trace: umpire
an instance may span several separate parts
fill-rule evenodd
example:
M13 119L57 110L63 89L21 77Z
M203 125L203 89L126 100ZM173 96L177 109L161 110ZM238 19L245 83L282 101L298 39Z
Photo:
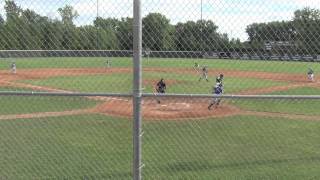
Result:
M164 94L166 89L166 83L165 83L163 78L161 78L161 79L156 85L156 89L157 93ZM160 100L156 100L158 101L159 104L160 102Z

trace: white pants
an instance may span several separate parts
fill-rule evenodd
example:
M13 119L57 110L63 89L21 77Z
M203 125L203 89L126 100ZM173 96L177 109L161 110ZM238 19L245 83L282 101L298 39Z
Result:
M201 79L206 79L207 81L208 78L207 73L202 73L202 74L200 78Z
M314 74L308 74L308 78L310 81L314 81Z
M15 74L16 72L16 67L13 67L11 70L11 72Z
M218 97L214 97L214 99L213 97L211 103L214 104L219 104L221 100L222 99ZM217 96L221 96L223 94L214 94Z

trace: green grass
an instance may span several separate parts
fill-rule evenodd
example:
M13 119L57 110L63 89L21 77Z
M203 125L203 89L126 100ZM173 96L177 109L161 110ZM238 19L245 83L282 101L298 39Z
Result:
M0 166L0 179L44 179L48 178L67 179L89 179L93 176L97 179L129 179L131 171L132 152L131 127L131 121L123 119L112 118L100 115L85 115L79 116L53 117L49 118L0 121L0 157L1 161Z
M143 172L146 179L258 179L307 179L313 177L320 177L320 172L317 170L320 164L319 140L320 136L318 132L320 129L320 122L296 121L280 118L265 118L250 116L239 116L222 119L180 122L182 121L166 122L145 122L144 129L145 133L143 147L145 168Z
M320 105L320 101L316 99L308 100L281 100L263 99L259 99L257 100L235 100L234 104L244 109L256 111L268 112L272 112L287 113L293 114L314 115L320 115L320 110L319 112ZM289 89L291 90L283 91L279 91L271 93L271 94L276 95L318 95L320 91L319 90L318 88L304 87L300 87L302 88Z
M128 74L120 74L116 73L111 75L91 75L69 76L65 76L53 77L45 79L35 80L24 80L20 82L32 84L32 85L43 86L60 89L81 92L109 92L128 93L132 92L132 77Z
M29 96L0 96L1 107L0 110L0 115L15 114L20 114L40 112L54 112L71 110L76 109L80 109L92 107L98 103L97 101L76 97L49 97Z
M27 91L31 89L26 88L15 87L9 86L0 86L0 91L17 91L21 92L22 91Z
M33 85L50 87L67 90L83 92L115 92L128 93L132 92L132 75L123 73L124 74L114 73L115 74L97 75L86 75L67 77L69 76L62 76L36 80L23 80L22 82L33 84ZM215 84L215 79L211 78L209 82L202 80L200 83L198 80L199 76L186 74L182 75L177 73L168 73L164 74L157 72L149 72L142 74L145 76L143 86L145 88L145 92L153 92L155 85L160 78L164 78L167 82L167 93L199 93L206 94L211 93L213 85ZM284 85L287 83L281 82L277 82L269 80L264 80L252 78L226 78L224 81L225 93L234 93L254 88L260 88L280 85Z
M319 95L320 93L320 88L306 87L300 87L298 88L291 89L284 91L277 91L270 94L277 95Z
M151 58L148 60L143 58L143 67L158 67L171 68L175 67L192 68L195 62L197 62L201 65L206 65L210 68L232 70L255 71L271 72L290 73L301 73L306 74L308 67L312 67L316 73L320 71L320 64L311 62L266 61L250 60L236 60L214 59L187 59L181 58L177 59L171 58ZM9 69L11 62L16 61L18 70L21 68L86 68L106 67L106 58L101 58L97 57L93 58L87 57L67 57L62 58L12 58L2 59L0 63L0 69ZM132 67L132 58L124 58L108 57L112 62L112 67Z
M308 179L313 178L318 179L320 175L318 168L320 164L319 139L320 123L315 121L291 120L280 118L265 118L250 116L239 116L230 118L187 121L145 121L143 125L144 132L143 141L143 161L145 165L143 172L144 179L269 179ZM99 115L85 115L35 119L28 119L0 121L0 160L0 177L6 177L6 179L42 179L52 177L74 179L82 179L86 177L90 179L131 179L132 159L132 121L125 119L108 117Z
M150 80L155 84L160 78L164 78L166 80L175 82L171 83L167 83L167 93L191 93L210 94L212 93L212 89L215 84L215 78L209 78L209 83L204 80L198 81L199 76L187 74L169 73L162 74L160 73L144 73L145 79ZM242 91L249 90L247 89L261 88L273 86L285 85L288 83L283 82L279 82L268 80L264 80L253 78L244 78L226 77L224 80L224 93L236 93ZM154 88L150 85L145 88L149 92Z
M129 59L131 58L117 58L107 57L109 58L91 57L53 57L51 58L10 58L2 59L0 63L0 69L9 69L12 62L16 62L17 66L17 70L22 69L48 68L93 68L102 67L100 68L106 67L106 61L107 59L111 60L112 64L112 67L132 67L132 60Z

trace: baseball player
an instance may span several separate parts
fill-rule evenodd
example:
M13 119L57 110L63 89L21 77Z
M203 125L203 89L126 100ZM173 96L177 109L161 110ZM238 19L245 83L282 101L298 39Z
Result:
M194 68L198 73L199 71L200 65L196 62L195 61L193 69Z
M16 74L16 63L14 61L11 65L11 72L12 74Z
M208 81L208 71L207 66L203 66L201 70L201 74L199 80L200 82L202 79L206 79L207 83Z
M308 70L307 75L309 80L313 82L314 82L314 71L310 68L308 68Z
M111 66L111 60L107 59L106 63L106 67L108 70Z
M161 80L156 84L156 88L155 88L157 93L160 94L164 94L166 89L166 83L165 83L163 78L161 78ZM160 105L160 100L157 99L157 101Z
M215 96L212 100L208 107L208 110L211 110L212 106L214 106L214 108L217 108L219 105L221 101L222 100L218 97L216 96L219 96L223 94L223 87L222 83L216 83L216 84L213 89L213 92L212 92Z
M220 75L216 77L216 83L221 83L222 84L223 83L223 79L224 75L222 74L218 74Z

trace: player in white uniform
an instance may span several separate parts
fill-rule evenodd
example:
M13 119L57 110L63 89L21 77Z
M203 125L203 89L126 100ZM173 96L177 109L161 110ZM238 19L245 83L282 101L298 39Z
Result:
M207 83L208 81L208 70L206 66L203 66L201 70L201 74L199 80L200 82L202 79L206 79Z
M308 73L307 71L308 79L313 82L314 82L314 71L310 68L308 68Z
M16 74L16 63L14 61L11 65L11 73Z

